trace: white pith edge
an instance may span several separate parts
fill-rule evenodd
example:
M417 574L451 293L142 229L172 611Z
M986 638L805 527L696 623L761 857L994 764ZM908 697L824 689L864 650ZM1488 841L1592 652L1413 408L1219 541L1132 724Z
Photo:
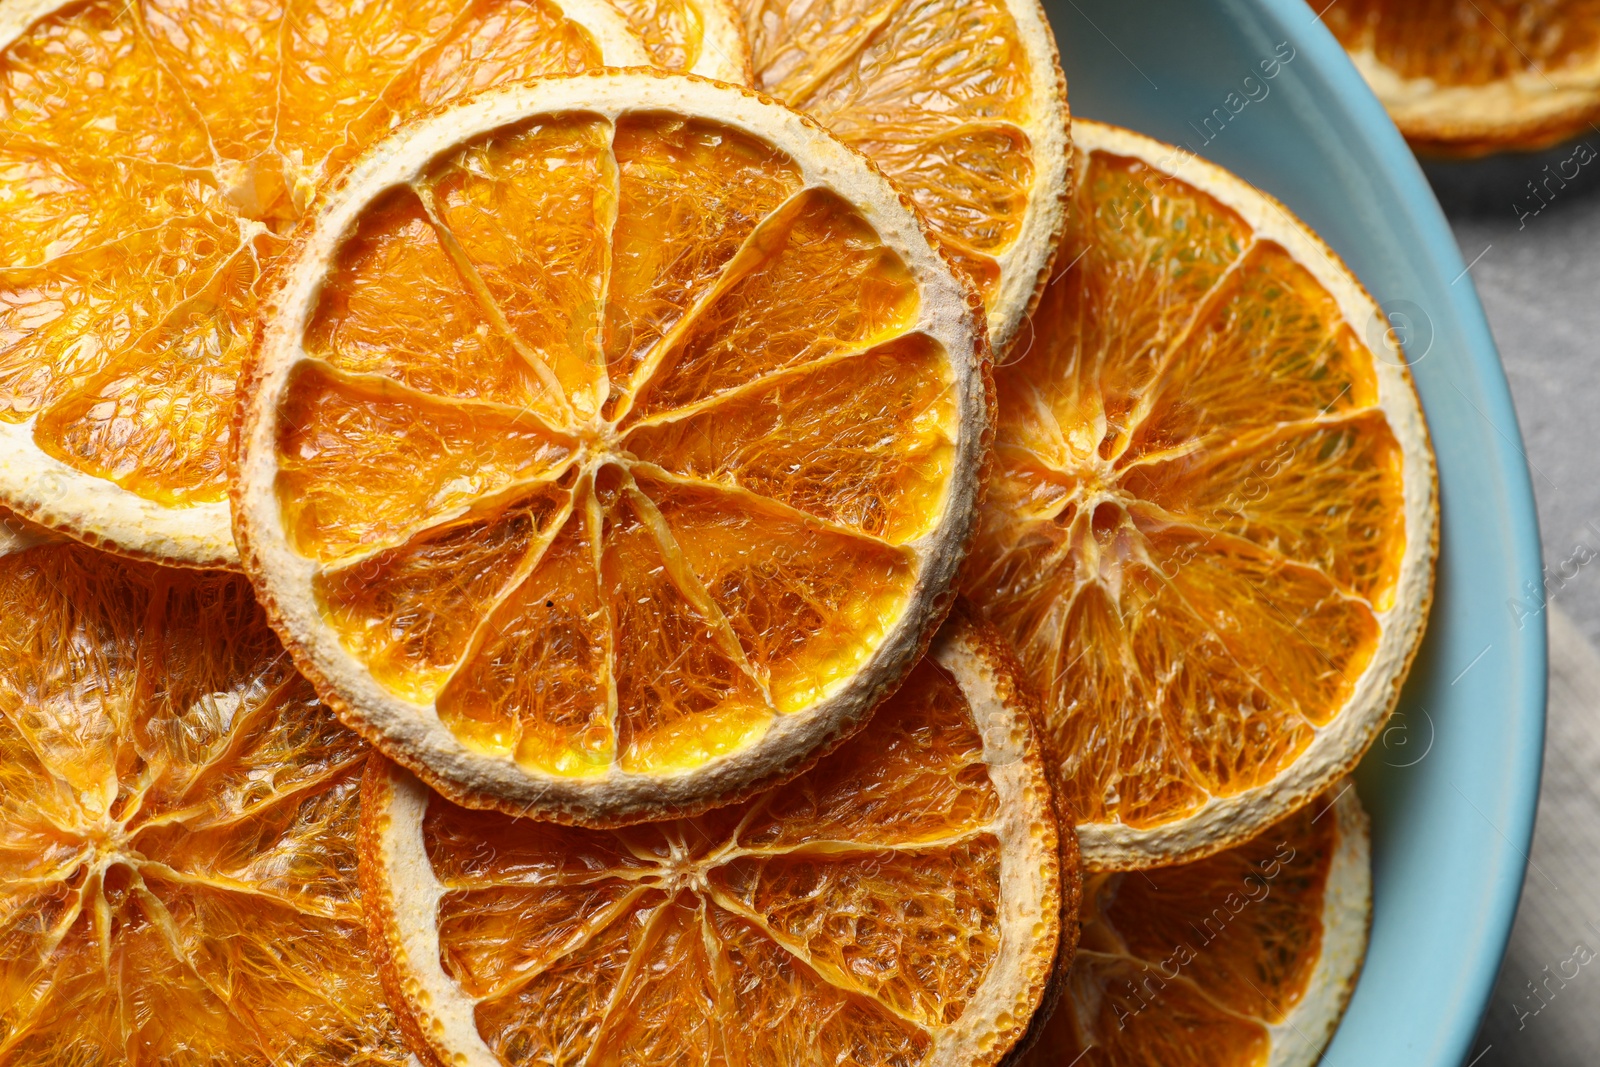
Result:
M1349 51L1350 58L1403 133L1409 136L1467 142L1505 138L1510 144L1522 130L1534 131L1547 122L1559 124L1568 115L1581 127L1577 113L1600 108L1600 52L1578 65L1542 71L1522 71L1504 79L1477 85L1441 84L1431 78L1408 78L1381 61L1370 46Z
M1212 797L1197 810L1168 825L1142 830L1119 823L1087 823L1077 827L1083 861L1086 868L1105 870L1129 869L1179 862L1251 838L1316 795L1351 768L1369 746L1385 719L1425 624L1424 606L1430 602L1438 520L1434 460L1421 407L1400 351L1384 331L1384 354L1373 361L1378 385L1378 401L1401 448L1406 541L1394 595L1394 607L1375 614L1381 631L1378 646L1346 705L1326 727L1312 726L1314 739L1292 764L1271 782L1228 797ZM1179 163L1180 150L1120 128L1082 120L1075 125L1075 142L1080 149L1134 157L1209 194L1239 214L1258 239L1277 242L1327 289L1357 337L1369 341L1367 323L1379 313L1377 305L1334 253L1277 202L1226 171L1190 154Z
M996 259L1001 273L994 308L989 315L989 332L997 360L1003 362L1012 343L1016 341L1051 266L1066 217L1066 202L1071 155L1066 81L1060 65L1057 44L1039 0L1006 0L1006 8L1013 18L1030 71L1028 103L1032 124L1024 130L1030 141L1034 181L1017 238ZM1020 343L1027 344L1025 330Z
M966 697L983 741L983 754L999 800L993 830L1001 845L999 888L999 945L988 972L956 1022L937 1032L928 1067L970 1067L977 1051L987 1051L1002 1039L1007 1049L1025 1032L1051 977L1055 953L1030 951L1052 929L1060 937L1061 877L1057 829L1051 816L1050 786L1034 753L1038 743L1026 712L1008 704L1013 682L960 621L943 629L930 647L929 656L952 675Z
M749 45L740 19L729 0L691 0L690 6L701 21L701 37L695 58L689 69L689 73L742 86L750 85L753 77Z
M933 247L899 192L858 154L797 113L742 90L695 78L616 71L554 77L487 93L462 105L425 117L369 151L326 204L289 265L259 347L256 391L245 402L234 491L236 528L247 536L248 569L301 667L351 726L379 739L388 756L456 788L463 803L526 811L544 810L595 823L645 815L726 796L801 764L843 727L866 713L882 690L910 668L926 637L927 618L951 586L976 516L983 438L990 421L983 379L984 339L968 305L969 291ZM435 705L404 701L381 686L323 622L311 588L317 564L291 550L284 536L274 490L276 413L291 370L302 357L301 338L340 238L375 196L419 174L436 156L476 136L536 115L575 110L615 120L624 113L651 112L709 117L775 146L801 167L804 188L832 189L861 213L887 247L898 253L922 284L919 320L904 333L924 333L943 345L953 378L958 424L953 468L936 525L908 545L917 573L910 594L864 665L807 710L778 714L761 740L692 770L670 775L630 774L614 766L590 778L572 779L526 770L511 759L474 753L441 721Z
M0 422L0 499L33 521L68 532L100 547L183 566L239 568L240 562L231 527L231 509L227 499L179 507L165 505L64 463L45 453L33 440L37 414L23 422ZM604 0L560 0L561 13L590 34L608 65L641 66L649 63L642 43ZM23 0L0 7L0 53L9 48L37 22L77 4L79 0Z
M1335 848L1324 889L1321 951L1302 998L1280 1023L1269 1025L1271 1048L1268 1067L1315 1067L1342 1018L1366 954L1370 929L1372 897L1369 820L1357 797L1353 783L1347 783L1330 813L1337 821Z
M1037 740L1025 712L1008 706L997 666L962 623L955 623L937 637L929 654L955 677L971 703L998 800L998 815L991 828L1001 844L999 946L984 979L956 1022L935 1032L926 1067L963 1067L997 1061L1025 1031L1048 984L1059 930L1060 884L1059 855L1048 784L1037 756ZM375 853L364 854L363 863L374 863L385 947L408 1010L440 1059L460 1067L505 1067L476 1029L475 1000L443 969L437 910L445 892L428 859L422 824L432 792L410 773L392 763L379 788L368 795L380 803L365 815L375 830ZM1046 941L1050 951L1036 951Z

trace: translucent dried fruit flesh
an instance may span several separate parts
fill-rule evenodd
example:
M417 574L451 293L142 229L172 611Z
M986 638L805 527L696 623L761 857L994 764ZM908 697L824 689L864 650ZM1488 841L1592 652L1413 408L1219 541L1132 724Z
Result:
M578 113L539 118L452 149L419 178L366 206L332 261L276 412L276 507L291 547L318 566L312 583L324 622L390 694L427 706L474 752L515 760L523 769L565 776L679 773L752 746L785 715L808 710L857 675L900 621L919 575L919 544L938 528L956 469L957 371L943 346L919 328L921 282L857 210L832 191L802 187L800 165L765 142L716 122L650 112L611 120Z
M1080 156L1073 217L1059 254L1068 269L1045 290L1025 355L996 372L1000 401L995 474L964 588L1008 635L1043 693L1066 805L1079 822L1150 828L1176 822L1214 798L1232 796L1275 779L1346 706L1382 635L1380 615L1394 606L1406 537L1401 448L1379 403L1374 358L1318 279L1278 244L1255 235L1239 215L1201 190L1139 161L1098 150Z
M1360 0L1325 11L1322 18L1346 47L1372 51L1382 64L1405 78L1430 79L1440 85L1482 85L1522 74L1559 76L1564 70L1588 67L1600 49L1600 5L1590 0L1546 0L1537 4L1499 0L1428 0L1400 3L1389 0Z
M706 17L701 4L684 0L609 0L610 4L622 15L630 29L638 34L655 65L670 71L705 73L704 54L725 44L707 34ZM737 62L739 57L723 55L722 60L731 65Z
M581 1057L590 1064L682 1063L686 1054L714 1062L734 1051L749 1063L791 1063L799 1055L866 1064L922 1064L945 1029L958 1021L997 959L1002 904L1000 798L966 699L951 674L925 660L864 731L800 778L755 799L697 817L606 832L576 829L459 808L434 795L420 826L426 854L444 893L438 903L439 964L472 1002L475 1027L489 1048L509 1066Z
M1200 861L1147 871L1097 875L1085 884L1080 942L1063 995L1034 1049L1023 1060L1021 1067L1074 1063L1104 1067L1142 1067L1151 1063L1184 1067L1238 1067L1268 1064L1274 1038L1271 1027L1282 1026L1308 993L1324 944L1325 893L1335 852L1338 821L1325 797L1249 842ZM1311 1040L1290 1030L1276 1040Z
M253 335L262 274L285 247L281 239L316 191L365 145L410 114L504 80L595 66L603 57L590 34L543 0L381 2L356 6L319 0L258 0L236 5L203 0L145 0L129 5L97 1L65 7L37 22L0 52L0 207L7 219L0 255L0 420L29 423L38 449L76 469L171 508L222 500L226 490L224 464L237 373ZM344 367L366 371L393 361L365 328L387 309L368 305L331 344ZM423 308L437 262L393 264L380 234L348 264L352 273L415 268L404 314ZM452 338L452 357L483 358L474 348L499 342L470 335ZM513 380L475 384L497 398L528 389L514 374ZM462 368L441 363L432 374L463 376Z
M296 674L241 578L126 563L77 545L46 545L0 558L0 947L0 1059L16 1067L70 1063L405 1064L409 1057L371 967L355 872L359 788L367 753Z
M850 0L840 3L782 0L736 0L749 36L758 87L819 120L842 139L861 150L901 184L928 217L941 241L994 308L1000 277L999 259L1018 243L1036 179L1033 146L1040 124L1064 124L1064 115L1036 113L1035 82L1055 79L1054 70L1036 70L1019 38L1025 31L1002 0L951 3L947 0Z

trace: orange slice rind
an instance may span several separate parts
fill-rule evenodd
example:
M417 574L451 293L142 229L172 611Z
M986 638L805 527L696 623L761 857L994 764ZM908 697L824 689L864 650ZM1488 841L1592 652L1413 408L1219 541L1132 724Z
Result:
M394 764L374 764L365 784L361 846L370 922L386 987L412 1038L443 1062L480 1067L512 1067L574 1056L591 1065L715 1062L725 1053L756 1067L808 1061L984 1067L1000 1062L1027 1028L1052 976L1064 907L1075 907L1078 875L1070 843L1062 870L1049 790L1027 710L1001 643L958 612L908 681L864 730L799 778L778 789L695 818L603 831L570 828L455 807Z
M979 303L932 246L912 208L866 161L800 115L745 90L636 70L551 78L495 92L417 123L366 156L295 241L252 371L242 418L233 502L245 564L296 661L340 714L395 759L459 802L600 825L660 816L733 797L800 769L858 725L915 662L939 620L972 529L989 424L987 352Z
M1393 706L1426 622L1437 546L1436 476L1422 413L1403 358L1371 298L1325 245L1275 201L1217 167L1125 130L1080 120L1074 218L1058 258L1064 266L1035 313L1032 346L997 372L1000 414L994 475L963 589L1011 640L1043 698L1047 738L1089 868L1122 869L1189 860L1249 838L1318 794L1355 766Z
M1363 0L1330 8L1321 15L1405 136L1419 152L1450 157L1474 157L1500 151L1536 151L1588 131L1600 114L1600 10L1586 0L1563 0L1535 5L1488 1L1463 6L1445 3L1410 4L1381 0Z
M946 253L977 285L987 304L992 345L1001 355L1013 344L1044 283L1064 219L1070 160L1067 97L1053 33L1038 0L849 0L827 4L804 0L736 0L750 39L756 87L815 117L847 143L862 151L905 188L926 214Z
M169 569L123 560L71 542L0 553L0 946L0 1060L14 1067L43 1067L70 1062L223 1062L249 1067L355 1062L390 1067L413 1063L369 960L355 864L360 785L368 748L327 710L288 662L241 576Z
M1342 792L1321 797L1254 840L1202 860L1171 868L1094 875L1085 884L1080 947L1062 995L1034 1050L1020 1059L1018 1067L1071 1063L1097 1067L1114 1064L1161 1064L1165 1067L1235 1067L1266 1062L1276 1067L1314 1067L1333 1035L1354 990L1366 952L1372 904L1369 825L1354 790L1346 782Z

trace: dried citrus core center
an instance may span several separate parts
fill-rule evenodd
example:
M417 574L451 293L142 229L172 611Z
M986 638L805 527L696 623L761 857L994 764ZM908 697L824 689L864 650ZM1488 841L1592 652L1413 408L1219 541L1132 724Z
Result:
M1481 85L1522 74L1553 74L1592 63L1600 40L1600 4L1590 0L1565 0L1533 4L1500 0L1406 0L1357 0L1336 5L1321 16L1342 43L1353 49L1371 49L1381 63L1407 78L1430 79L1442 85Z
M236 375L253 333L261 273L283 251L282 237L313 195L362 146L410 113L501 81L592 66L602 58L589 34L541 0L414 0L351 5L279 0L239 5L196 0L150 0L128 3L72 4L30 26L0 56L0 206L7 219L0 241L0 420L33 423L33 442L54 459L170 507L222 500L225 493L224 457Z
M1059 257L1070 268L1045 292L1026 353L997 373L1000 401L996 472L965 589L1014 641L1030 674L1044 689L1068 804L1080 821L1156 826L1274 778L1347 703L1381 636L1380 615L1393 604L1405 539L1401 449L1381 408L1372 354L1321 282L1278 243L1257 237L1240 216L1204 192L1136 160L1096 150L1082 158L1074 215Z
M475 1004L476 1029L504 1063L533 1063L567 1055L591 1064L680 1062L684 1050L737 1049L755 1062L790 1062L802 1047L821 1062L921 1063L945 1027L959 1019L997 958L1001 901L999 798L965 699L952 678L926 660L874 718L871 728L789 785L742 804L697 817L608 832L577 830L458 808L434 796L421 828L432 870L444 887L437 914L441 965Z
M119 1062L142 1055L167 1063L196 1056L244 1064L309 1064L355 1056L373 1064L403 1064L408 1057L371 971L356 888L354 836L366 748L336 720L292 669L241 578L126 564L79 546L44 546L0 559L0 942L0 1053L10 1063Z
M921 540L939 527L957 458L957 375L943 346L922 330L921 280L838 193L805 184L799 164L764 141L717 122L641 112L616 119L566 112L531 120L445 153L424 175L365 206L333 258L276 412L276 495L288 545L316 565L312 584L325 622L379 683L403 700L429 705L467 746L547 773L674 772L751 744L783 714L811 707L856 674L901 618L921 566Z

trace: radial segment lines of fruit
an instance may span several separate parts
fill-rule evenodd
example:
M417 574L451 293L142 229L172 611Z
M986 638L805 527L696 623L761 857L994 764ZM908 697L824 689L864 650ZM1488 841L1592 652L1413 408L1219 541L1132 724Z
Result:
M809 707L860 667L898 618L920 570L914 545L937 526L954 464L957 410L945 348L919 329L919 291L905 263L838 194L802 183L799 167L767 143L716 122L646 114L609 119L578 114L542 119L474 141L363 210L331 266L278 411L276 494L289 546L315 563L314 594L340 640L393 695L428 706L469 746L556 775L673 770L742 747L787 710Z

